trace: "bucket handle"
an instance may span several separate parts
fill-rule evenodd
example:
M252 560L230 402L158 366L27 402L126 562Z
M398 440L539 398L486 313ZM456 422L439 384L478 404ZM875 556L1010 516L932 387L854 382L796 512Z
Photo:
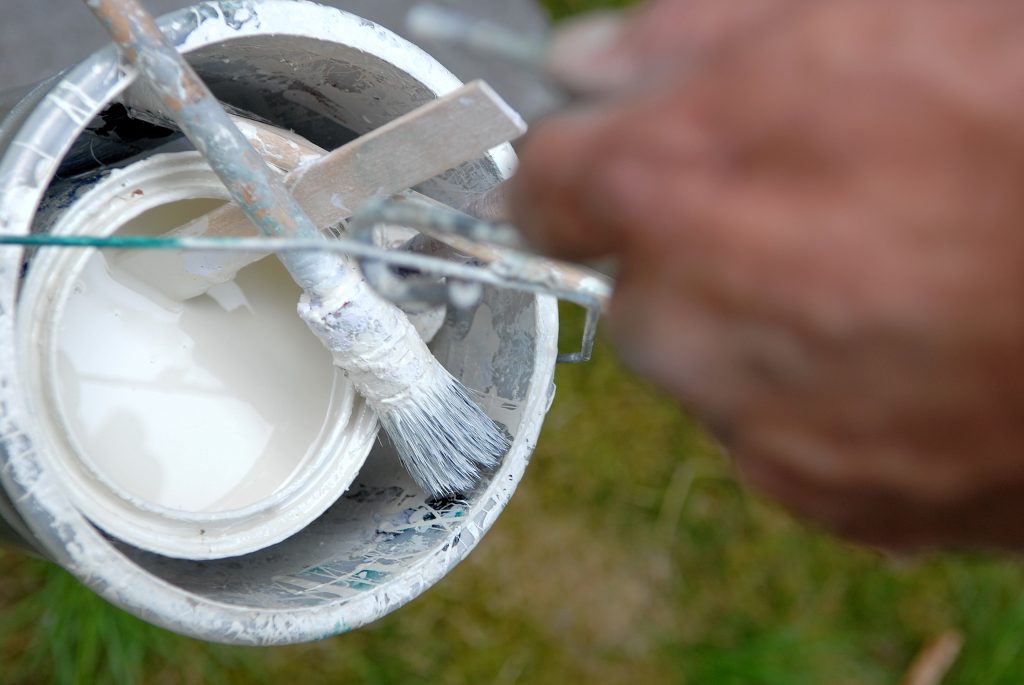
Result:
M469 259L463 263L424 254L415 255L423 259L412 274L405 266L400 273L389 259L356 256L365 279L379 294L397 304L430 306L444 304L460 308L474 307L482 297L484 285L553 296L585 308L586 316L579 351L558 354L558 363L580 363L590 360L600 315L607 311L613 285L607 276L581 266L528 254L519 232L511 224L478 219L420 196L412 199L407 196L402 199L372 200L350 218L346 230L352 238L367 245L375 245L376 228L389 225L412 228L463 253ZM422 250L423 242L415 238L405 245L406 250Z

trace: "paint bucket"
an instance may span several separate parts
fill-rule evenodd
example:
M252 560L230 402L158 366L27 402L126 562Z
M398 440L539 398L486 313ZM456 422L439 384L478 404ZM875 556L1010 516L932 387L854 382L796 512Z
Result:
M38 458L59 478L73 505L105 532L140 549L178 558L211 559L248 554L286 539L316 519L351 485L378 433L374 415L294 312L300 291L277 260L266 258L208 295L182 303L171 301L117 270L118 253L99 254L75 250L42 250L32 259L18 297L17 358L29 411L39 418ZM153 155L125 167L82 177L51 190L36 216L35 229L63 235L145 230L153 235L177 227L229 199L225 188L196 151ZM266 355L266 340L290 354Z
M16 343L33 321L23 321L17 305L32 276L22 279L22 254L10 249L0 253L0 485L0 516L26 544L65 568L111 602L155 624L202 639L240 644L281 644L320 638L355 628L392 611L430 587L467 554L494 522L521 478L551 399L558 315L552 299L489 289L475 311L450 316L431 346L437 357L464 383L482 394L484 407L513 435L513 446L499 467L461 500L433 502L410 480L387 443L376 444L349 488L316 521L271 547L229 559L187 560L154 553L102 534L74 504L52 465L39 455L46 433L29 400L32 373ZM332 148L460 85L429 56L386 30L344 12L308 3L271 1L206 3L166 16L160 24L221 99ZM36 210L55 175L83 171L93 158L107 163L136 154L166 133L132 129L113 102L132 83L132 73L120 66L114 49L109 47L27 96L0 128L0 231L25 234L36 222ZM419 187L425 194L454 203L505 178L515 161L507 145Z

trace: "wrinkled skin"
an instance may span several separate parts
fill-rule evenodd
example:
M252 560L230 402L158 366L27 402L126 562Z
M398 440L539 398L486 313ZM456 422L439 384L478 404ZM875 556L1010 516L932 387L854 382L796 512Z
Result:
M538 247L559 258L581 259L615 255L622 265L607 328L626 362L676 396L720 437L749 483L842 534L882 546L1020 546L1024 541L1024 5L1010 0L665 0L646 7L622 28L610 49L566 65L562 76L598 82L606 95L600 102L564 112L538 124L525 143L512 191L514 218Z

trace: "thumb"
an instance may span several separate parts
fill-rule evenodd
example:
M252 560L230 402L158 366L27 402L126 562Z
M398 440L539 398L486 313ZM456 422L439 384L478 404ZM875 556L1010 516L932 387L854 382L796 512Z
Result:
M679 64L703 60L711 53L728 49L752 34L762 32L779 22L786 21L790 12L799 8L799 0L743 0L739 2L724 2L720 0L652 0L625 12L601 11L588 13L560 23L554 33L547 57L547 67L552 77L571 92L581 94L610 93L631 87Z
M575 259L593 258L615 251L619 238L601 218L605 213L601 194L593 192L593 186L598 183L596 169L606 163L602 141L614 135L619 118L618 113L604 108L578 110L548 118L532 129L520 151L518 171L510 181L508 195L512 220L538 250L555 257Z
M551 256L567 259L590 259L612 254L621 255L647 240L650 232L685 219L695 189L705 184L707 174L715 169L716 139L707 126L700 123L697 102L682 84L686 76L677 76L662 84L598 106L566 112L544 120L531 131L520 150L520 168L509 184L510 216L532 244Z

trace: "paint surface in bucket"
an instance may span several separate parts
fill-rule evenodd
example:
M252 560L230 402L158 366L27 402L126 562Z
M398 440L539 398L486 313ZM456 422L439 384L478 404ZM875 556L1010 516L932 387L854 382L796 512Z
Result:
M109 265L114 261L99 253L90 258L79 275L59 322L57 390L67 426L82 456L100 473L131 495L162 507L191 512L216 512L243 508L268 498L299 470L326 423L334 376L330 356L295 314L299 290L276 259L266 259L242 271L236 280L216 287L208 294L182 303L169 301ZM132 223L159 231L210 210L210 200L177 202L143 214Z

